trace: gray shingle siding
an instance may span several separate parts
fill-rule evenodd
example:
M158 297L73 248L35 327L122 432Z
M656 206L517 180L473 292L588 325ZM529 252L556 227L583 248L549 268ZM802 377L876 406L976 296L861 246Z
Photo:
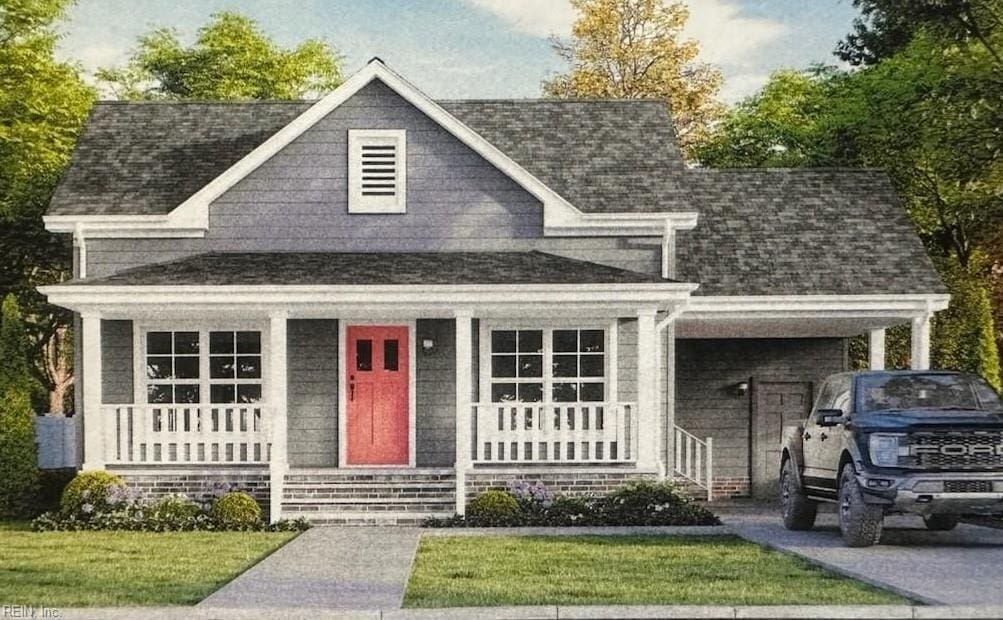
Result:
M416 327L416 390L416 464L421 467L451 467L455 462L456 409L455 370L455 320L418 320ZM421 347L421 341L426 338L434 340L434 350L426 354Z
M684 340L677 341L676 422L680 427L702 438L709 436L714 438L714 467L716 476L744 478L749 477L750 439L749 435L752 392L743 397L736 393L735 386L741 381L768 382L813 382L817 391L818 383L827 376L846 369L846 352L844 339L704 340Z
M134 401L133 332L133 322L126 320L101 320L102 371L102 402L106 404L128 404Z
M338 384L340 375L338 368L338 320L297 320L288 321L287 331L288 427L288 456L291 465L308 467L335 466L338 462Z

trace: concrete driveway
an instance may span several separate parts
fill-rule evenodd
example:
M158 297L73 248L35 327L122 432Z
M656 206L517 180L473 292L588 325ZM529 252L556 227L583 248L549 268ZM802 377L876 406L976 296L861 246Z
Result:
M896 516L886 519L884 532L879 546L854 550L844 546L840 537L836 516L828 505L819 518L814 530L807 532L791 532L783 528L777 507L733 512L723 509L718 512L722 519L737 534L752 541L802 556L810 560L867 582L886 587L915 600L931 604L972 605L1003 605L1003 530L964 525L951 532L928 532L919 517Z

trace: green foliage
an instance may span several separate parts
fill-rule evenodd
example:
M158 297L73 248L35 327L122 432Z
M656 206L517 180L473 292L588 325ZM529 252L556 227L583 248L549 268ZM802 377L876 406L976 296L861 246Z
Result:
M942 269L951 295L950 305L948 309L937 314L934 320L934 332L936 336L932 345L932 362L935 367L958 370L980 375L998 390L1001 390L1000 361L995 341L992 311L987 284L981 277L971 274L955 265L950 265Z
M497 490L486 491L469 503L466 517L455 516L447 519L430 519L425 522L425 527L435 527L596 526L664 525L668 526L719 525L719 520L710 511L681 495L670 482L635 481L606 495L581 497L559 495L553 496L539 483L525 486L534 489L533 494L524 494L519 500L509 492Z
M471 501L466 509L470 518L480 524L503 524L515 521L519 516L521 512L519 504L515 498L507 491L495 490L488 490L480 494Z
M682 496L671 482L658 482L640 481L626 485L599 499L596 503L595 509L603 525L718 525L719 521L710 511Z
M33 514L40 514L44 512L58 510L63 492L68 484L76 475L77 471L73 469L55 469L53 470L40 470L38 492L35 498Z
M97 77L112 86L119 99L186 99L209 100L298 99L331 91L341 83L341 58L328 43L314 39L306 40L293 49L284 49L276 45L253 20L234 12L222 12L212 16L211 21L199 30L195 44L187 48L180 43L176 30L162 28L141 36L138 49L125 67L99 69Z
M38 474L33 412L26 392L22 390L8 389L0 394L0 518L23 518L31 516L36 505L36 496L38 488Z
M34 386L28 364L28 338L17 299L12 293L4 298L0 312L0 395L13 391L29 394Z
M152 516L165 520L178 521L184 521L196 518L202 511L199 505L185 495L164 495L154 502L148 509Z
M257 502L247 493L237 491L227 493L217 500L211 508L211 514L222 526L237 528L254 525L261 522L261 509Z
M61 511L71 514L92 515L106 511L113 505L109 497L115 488L125 488L125 483L120 476L104 471L82 471L71 480L63 492L60 504Z

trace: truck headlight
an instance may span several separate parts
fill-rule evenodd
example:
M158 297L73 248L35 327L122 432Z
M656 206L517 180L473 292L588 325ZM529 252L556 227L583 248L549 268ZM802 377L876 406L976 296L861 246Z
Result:
M869 452L871 461L875 466L892 467L897 466L900 452L900 442L902 435L874 433L869 436Z

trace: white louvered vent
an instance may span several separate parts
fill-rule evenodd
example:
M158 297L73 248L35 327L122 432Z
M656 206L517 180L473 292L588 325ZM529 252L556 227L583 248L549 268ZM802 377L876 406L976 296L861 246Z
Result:
M350 213L403 213L406 209L406 139L404 130L350 130L348 135L349 149L349 195L348 208Z

